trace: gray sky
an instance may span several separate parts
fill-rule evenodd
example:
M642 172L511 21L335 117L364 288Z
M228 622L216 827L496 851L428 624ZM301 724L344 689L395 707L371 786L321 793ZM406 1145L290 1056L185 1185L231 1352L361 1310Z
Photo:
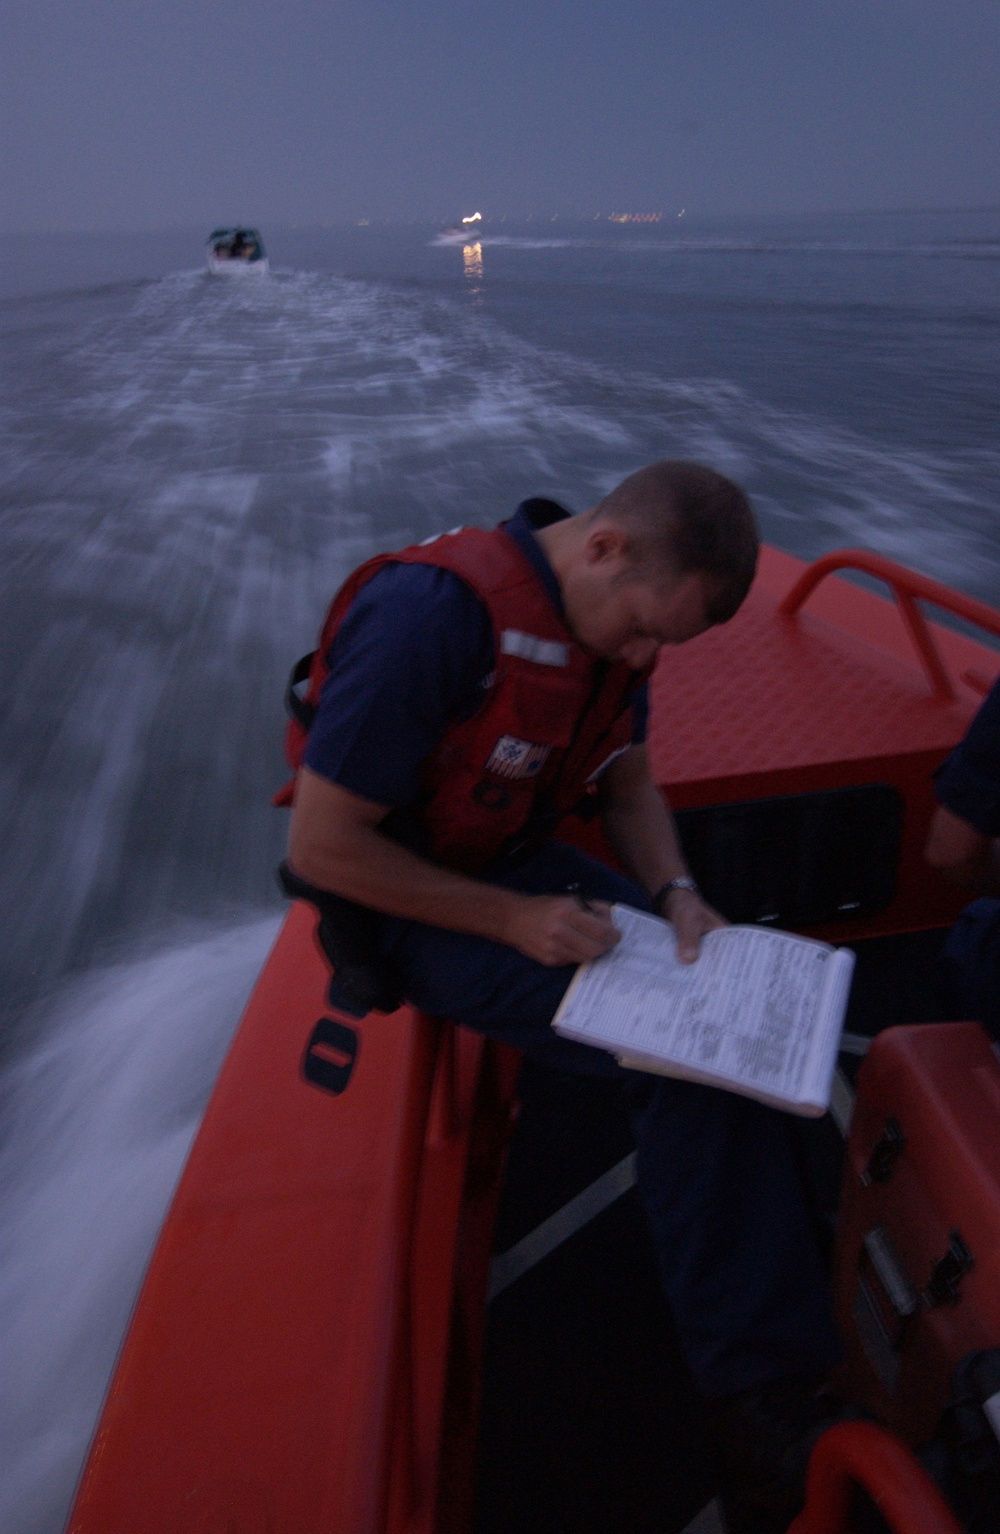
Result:
M985 205L1000 203L1000 0L340 0L4 0L0 10L0 229L145 228L244 219L261 223L452 216L477 204L487 213L671 210L712 213Z

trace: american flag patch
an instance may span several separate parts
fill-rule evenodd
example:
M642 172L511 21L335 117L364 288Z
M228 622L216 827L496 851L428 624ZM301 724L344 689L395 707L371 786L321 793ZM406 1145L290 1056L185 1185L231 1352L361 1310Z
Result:
M528 778L537 775L541 770L550 753L551 747L533 743L505 734L499 738L486 765L487 770L500 776L512 779Z

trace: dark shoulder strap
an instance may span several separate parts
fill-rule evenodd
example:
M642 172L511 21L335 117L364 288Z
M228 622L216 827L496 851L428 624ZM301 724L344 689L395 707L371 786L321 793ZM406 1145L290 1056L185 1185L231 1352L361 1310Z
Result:
M315 717L317 710L316 705L296 692L296 688L309 680L316 651L311 651L296 662L290 673L285 695L285 703L288 714L300 724L304 730L308 731Z

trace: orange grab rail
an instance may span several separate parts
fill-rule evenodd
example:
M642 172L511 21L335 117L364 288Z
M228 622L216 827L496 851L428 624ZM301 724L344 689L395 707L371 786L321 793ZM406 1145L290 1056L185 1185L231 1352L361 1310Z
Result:
M848 1534L852 1527L849 1517L853 1488L859 1485L868 1492L894 1534L962 1534L961 1528L933 1481L905 1445L885 1430L869 1422L846 1422L832 1427L818 1441L810 1459L805 1509L792 1523L787 1534Z
M796 614L812 592L827 575L842 569L854 569L878 578L890 587L936 696L945 701L953 701L956 695L951 679L925 617L918 605L918 600L928 601L1000 639L1000 614L986 603L957 592L948 586L912 571L877 553L851 549L832 552L814 562L801 576L779 605L778 613L787 617ZM975 687L980 679L968 674L963 678Z

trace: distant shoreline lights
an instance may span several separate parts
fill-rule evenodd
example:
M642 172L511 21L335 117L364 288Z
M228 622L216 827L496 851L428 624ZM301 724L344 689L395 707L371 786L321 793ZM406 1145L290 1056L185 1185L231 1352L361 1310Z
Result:
M611 213L608 221L624 224L652 224L659 223L662 219L662 213Z

